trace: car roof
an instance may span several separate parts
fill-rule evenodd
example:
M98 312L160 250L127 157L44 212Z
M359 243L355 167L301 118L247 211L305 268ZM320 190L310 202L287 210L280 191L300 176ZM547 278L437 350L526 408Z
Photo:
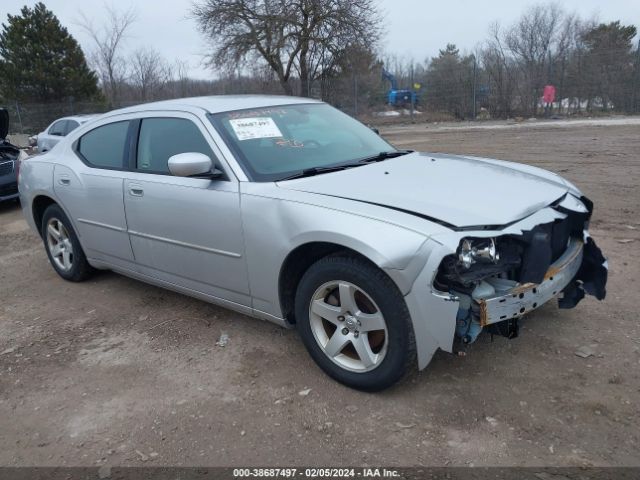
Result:
M77 115L73 115L69 116L61 117L53 121L52 124L59 121L64 120L74 120L80 123L84 123L89 121L102 115L100 114L79 114Z
M110 114L119 114L139 112L159 110L168 110L185 108L190 109L194 108L203 110L209 113L218 113L237 110L296 104L321 103L321 101L313 99L289 96L267 95L216 95L214 96L207 96L183 98L147 103L112 111Z

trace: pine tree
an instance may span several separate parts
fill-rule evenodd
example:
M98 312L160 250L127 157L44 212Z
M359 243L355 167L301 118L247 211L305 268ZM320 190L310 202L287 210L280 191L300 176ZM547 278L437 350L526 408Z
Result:
M584 40L588 49L589 76L593 83L593 93L601 98L603 103L603 109L607 110L607 106L610 101L616 110L633 111L633 102L634 54L632 42L637 32L636 26L623 26L619 20L608 24L601 24L587 32L584 36Z
M88 67L85 57L78 43L60 23L54 14L39 1L32 9L26 6L22 8L20 15L8 15L7 23L2 25L0 36L0 95L6 99L43 102L62 101L70 97L77 100L98 97L97 77Z

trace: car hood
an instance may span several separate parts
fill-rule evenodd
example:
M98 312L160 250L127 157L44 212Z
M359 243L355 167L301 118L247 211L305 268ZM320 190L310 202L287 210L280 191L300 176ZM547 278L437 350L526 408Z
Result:
M553 203L565 195L571 189L561 178L549 172L526 166L480 158L426 153L412 153L400 157L355 168L277 183L280 188L336 197L383 206L420 216L455 229L474 227L501 227L520 220Z

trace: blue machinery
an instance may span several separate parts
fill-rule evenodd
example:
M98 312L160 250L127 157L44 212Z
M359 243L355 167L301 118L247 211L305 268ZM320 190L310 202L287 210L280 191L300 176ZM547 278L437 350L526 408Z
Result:
M416 106L418 103L419 97L417 92L412 89L399 89L397 83L395 76L383 68L382 71L382 76L390 82L391 88L387 93L387 103L392 106L406 107L411 105Z

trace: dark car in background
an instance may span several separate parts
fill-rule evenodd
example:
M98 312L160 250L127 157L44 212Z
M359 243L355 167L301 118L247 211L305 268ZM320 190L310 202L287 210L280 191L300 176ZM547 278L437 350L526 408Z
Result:
M7 110L0 108L0 202L9 200L18 199L18 194L17 175L22 154L20 149L10 143L6 140L9 126L9 115Z

